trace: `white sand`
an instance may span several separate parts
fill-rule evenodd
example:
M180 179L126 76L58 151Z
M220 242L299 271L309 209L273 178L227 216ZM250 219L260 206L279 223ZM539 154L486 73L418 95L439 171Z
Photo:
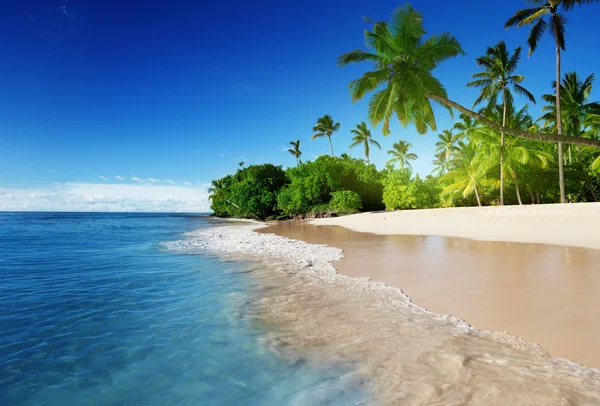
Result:
M600 249L600 203L580 203L576 204L533 205L521 206L453 208L366 213L336 218L319 219L311 220L314 225L337 225L356 231L382 234L435 235L453 237L461 237L487 241L502 241L551 244L578 247Z

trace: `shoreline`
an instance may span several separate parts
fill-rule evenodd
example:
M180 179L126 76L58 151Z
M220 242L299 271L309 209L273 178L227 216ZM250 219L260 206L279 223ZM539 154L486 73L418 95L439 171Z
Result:
M550 357L539 345L505 333L477 330L458 318L431 312L414 303L401 290L362 278L353 278L337 273L331 262L341 259L341 250L254 231L259 225L215 228L189 233L186 239L173 244L169 248L191 253L198 250L226 256L233 254L242 259L264 261L263 279L279 279L255 303L262 317L270 323L285 323L275 340L289 350L315 348L336 354L359 364L363 375L372 380L378 398L382 404L435 401L452 404L469 401L478 404L500 403L512 400L514 404L546 404L560 402L592 404L600 401L600 370L582 366L569 360Z
M413 210L386 212L369 212L340 217L315 219L309 220L310 224L342 226L351 230L382 235L411 235L456 237L484 241L496 241L544 244L595 249L600 249L600 203L565 204L471 207Z

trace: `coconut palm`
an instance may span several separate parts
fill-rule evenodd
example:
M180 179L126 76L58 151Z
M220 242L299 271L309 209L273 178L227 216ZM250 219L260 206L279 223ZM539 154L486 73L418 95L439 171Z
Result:
M367 51L357 50L341 55L338 59L338 64L342 66L352 63L370 62L374 64L375 70L366 73L360 78L350 82L349 89L353 102L362 99L368 92L375 92L369 103L368 117L374 127L383 121L383 134L390 134L389 124L392 116L396 115L403 125L414 123L419 133L425 133L428 129L436 130L436 122L430 100L436 101L449 109L454 109L500 132L527 139L548 142L563 142L564 137L556 135L512 129L495 122L449 99L442 83L431 72L446 60L464 53L460 44L455 37L448 33L430 36L424 40L423 17L408 4L395 10L389 23L368 21L374 24L372 31L365 30L365 40ZM600 148L600 140L579 138L572 143Z
M412 167L409 162L411 160L415 160L419 157L416 154L408 152L412 146L412 144L401 140L392 145L392 149L386 152L393 157L386 163L389 165L393 165L398 164L400 169L408 168L408 169L412 170Z
M473 141L467 142L460 141L458 150L455 156L451 163L453 169L441 177L441 181L449 184L442 192L442 196L460 193L465 198L475 193L478 205L482 207L481 199L478 187L484 183L486 175L489 169L489 165L482 164L482 156L478 154L476 145Z
M292 146L292 148L287 149L288 152L296 158L297 166L299 165L299 159L302 154L302 153L299 148L300 146L300 140L296 140L298 141L291 141L290 143Z
M356 129L351 130L352 135L354 133L353 142L349 147L352 148L363 143L367 162L370 162L370 144L375 146L381 149L380 145L377 141L373 139L370 131L367 127L366 122L361 122L360 124L356 125Z
M476 59L479 66L484 70L473 75L474 81L468 83L466 87L474 87L481 88L480 94L473 106L475 106L483 101L487 101L487 109L495 108L499 97L501 97L504 111L501 122L504 128L506 125L506 113L508 105L513 105L514 99L511 90L518 94L525 96L535 104L535 99L532 94L521 85L525 77L515 74L520 57L521 51L521 47L517 47L511 56L503 40L494 46L487 49L485 56ZM500 205L504 205L504 171L500 171ZM501 168L503 164L504 136L504 132L500 131L500 151L499 162Z
M456 135L462 140L466 138L476 137L482 129L483 127L478 121L469 116L465 114L460 114L460 120L456 122L453 126L454 130L458 131Z
M529 2L539 6L531 8L519 10L505 24L505 29L514 26L521 27L527 25L533 25L527 41L529 46L529 56L535 51L542 36L549 27L551 33L555 40L556 66L556 82L560 82L561 72L561 50L566 50L565 35L565 30L566 18L558 12L561 5L563 11L568 11L576 6L596 2L599 0L529 0ZM562 158L562 142L558 141L558 146L559 178L561 203L566 203L564 180L564 172ZM555 97L556 113L558 118L556 135L562 135L562 125L560 95L560 86L556 92Z
M436 159L432 161L434 168L431 173L436 173L440 176L445 174L448 170L449 166L449 160L447 160L446 156L447 155L442 152L441 152L435 155Z
M591 74L583 80L578 76L576 72L567 72L558 89L554 81L553 88L560 93L561 114L562 124L565 134L576 137L580 137L585 136L585 127L587 116L600 114L600 103L589 101L595 74ZM543 107L544 114L540 119L555 132L558 129L556 104L554 104L555 94L545 94L542 99L549 104ZM597 201L595 190L587 172L584 166L579 146L576 146L576 152L580 168L584 173L587 185L594 201ZM563 162L562 155L559 155L559 160Z
M446 162L450 160L454 152L458 151L457 143L461 138L459 135L453 134L452 130L447 129L442 131L442 133L438 134L439 141L435 145L436 149L435 151L441 155L444 155L444 159Z
M553 162L552 155L540 148L538 143L513 137L507 137L504 149L494 141L499 135L492 130L486 129L482 132L488 134L488 140L482 137L481 153L483 157L481 161L492 166L498 164L502 152L501 178L510 178L515 186L515 190L519 204L522 205L522 201L520 191L518 172L527 166L542 168L546 168L550 162ZM531 128L533 124L527 105L516 111L512 104L506 113L503 105L498 105L494 110L490 112L490 118L494 120L500 120L501 117L506 117L506 124L512 128L523 129Z
M312 140L326 136L328 138L330 145L331 156L334 157L331 137L334 132L338 131L340 127L340 123L334 123L334 121L330 115L325 115L317 120L317 124L313 127L313 131L316 132L312 137Z

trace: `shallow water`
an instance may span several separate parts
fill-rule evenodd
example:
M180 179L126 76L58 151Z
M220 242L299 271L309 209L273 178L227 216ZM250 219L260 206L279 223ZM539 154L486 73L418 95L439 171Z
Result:
M132 214L0 213L0 341L0 405L236 405L345 405L365 401L367 396L361 380L344 360L308 353L303 357L279 350L269 339L271 332L256 311L255 296L263 290L254 277L256 264L221 260L210 254L180 255L164 249L160 242L180 239L182 232L220 224L201 216Z
M587 368L563 359L552 358L539 346L508 334L474 329L459 319L429 312L413 304L398 289L360 279L337 274L329 262L340 258L340 250L287 239L267 233L253 233L252 226L219 228L193 233L185 240L170 247L185 252L214 252L220 255L254 258L264 264L252 272L262 287L254 301L257 319L270 330L269 340L284 356L296 355L312 361L314 354L327 354L328 358L352 366L367 382L379 404L390 405L404 404L483 405L600 405L600 370Z

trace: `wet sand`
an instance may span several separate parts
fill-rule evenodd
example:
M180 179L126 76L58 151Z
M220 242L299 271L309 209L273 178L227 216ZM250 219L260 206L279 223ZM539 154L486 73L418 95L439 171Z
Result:
M478 329L505 331L528 341L538 343L553 356L570 359L586 366L600 368L600 295L600 250L526 243L486 242L452 237L403 235L378 235L358 232L335 226L317 226L302 222L282 222L261 231L318 244L327 244L344 250L344 258L335 264L339 273L354 277L366 277L402 289L415 303L436 313L453 315L461 318Z

